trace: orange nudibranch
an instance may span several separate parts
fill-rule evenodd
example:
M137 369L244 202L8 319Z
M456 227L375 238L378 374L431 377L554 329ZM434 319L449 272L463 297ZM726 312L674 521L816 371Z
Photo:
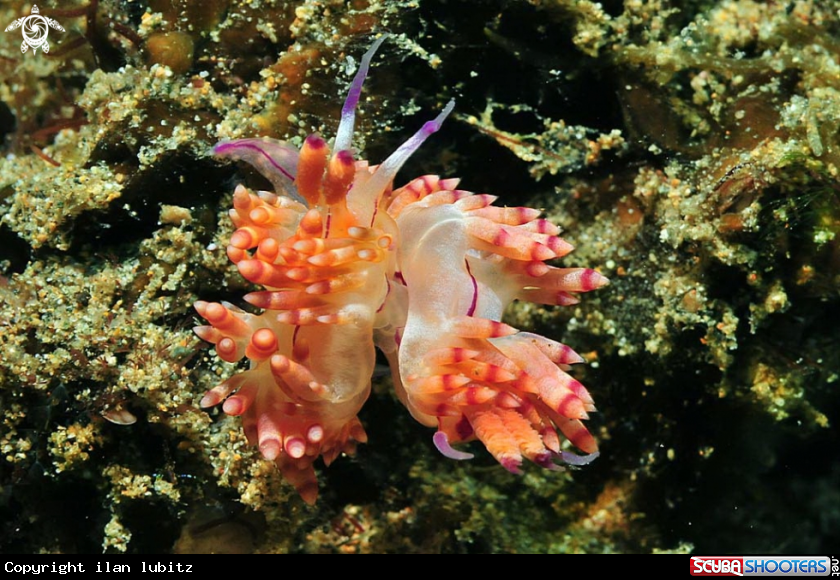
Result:
M231 304L196 302L196 310L210 325L195 328L201 338L215 344L220 358L231 363L247 358L251 366L214 387L200 401L203 408L223 403L224 413L242 417L244 436L275 464L307 503L315 503L318 491L314 462L319 456L329 465L340 453L352 453L367 437L357 415L368 396L378 346L391 363L396 394L418 421L437 429L432 441L443 454L457 460L473 457L451 445L478 439L505 468L517 473L524 459L550 469L586 464L598 455L597 444L583 423L596 408L586 388L568 374L569 366L583 361L569 347L539 335L522 332L500 321L506 308L514 299L561 306L577 303L577 294L605 286L607 279L592 269L556 267L545 263L568 254L573 247L556 235L560 230L531 208L494 206L495 197L457 189L458 180L426 175L393 190L393 180L404 162L438 129L454 107L453 101L377 167L354 158L351 143L361 89L382 36L365 54L349 90L332 147L321 136L309 135L300 150L285 142L264 138L221 142L212 149L215 155L250 163L274 185L274 192L252 192L238 185L230 214L236 228L226 252L243 277L264 288L244 298L263 312L252 315ZM564 449L563 438L585 455Z

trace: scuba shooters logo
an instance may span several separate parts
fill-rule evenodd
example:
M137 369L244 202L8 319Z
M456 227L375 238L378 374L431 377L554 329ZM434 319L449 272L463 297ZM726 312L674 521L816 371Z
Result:
M695 557L691 557L691 576L743 576L743 558L735 557Z
M40 48L45 54L49 52L50 47L47 39L50 27L64 33L64 29L56 20L40 15L37 5L33 5L29 16L22 17L14 21L5 29L7 32L18 28L22 29L23 42L21 46L21 52L25 54L31 46L34 54Z
M834 575L831 561L837 559L824 556L692 556L690 563L690 575L695 576L824 576Z

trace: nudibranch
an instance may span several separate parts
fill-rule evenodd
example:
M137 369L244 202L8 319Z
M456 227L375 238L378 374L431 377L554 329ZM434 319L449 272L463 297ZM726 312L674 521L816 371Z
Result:
M350 86L332 147L316 133L307 137L299 151L287 142L261 138L221 142L212 149L215 155L251 164L273 184L274 192L252 192L240 185L235 190L230 216L236 228L226 252L244 278L264 288L243 298L262 312L254 315L228 303L196 302L196 311L210 324L194 329L199 337L214 344L219 358L232 363L247 358L250 366L207 392L199 404L206 408L222 403L225 414L242 417L244 434L266 459L273 460L307 503L315 503L318 491L313 462L320 456L328 466L340 453L350 453L367 438L357 414L369 396L377 346L390 361L397 396L419 422L437 429L432 441L443 454L456 460L473 457L451 445L478 439L506 469L517 473L524 458L546 468L559 469L559 463L582 465L597 457L597 444L582 422L595 407L588 391L565 371L583 360L566 345L538 335L520 331L500 321L505 309L514 299L561 306L577 303L576 294L602 287L608 279L591 269L554 267L545 262L568 254L573 248L558 236L559 230L532 208L494 206L495 197L457 189L458 180L425 175L395 190L392 184L401 166L441 125L455 105L451 102L377 167L354 157L351 143L362 86L382 37L367 51ZM585 455L563 450L560 434Z

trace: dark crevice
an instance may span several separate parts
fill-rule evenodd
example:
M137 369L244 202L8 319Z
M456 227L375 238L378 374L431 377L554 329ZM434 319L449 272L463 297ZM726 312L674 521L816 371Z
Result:
M160 227L159 220L161 205L168 204L189 208L202 215L209 207L213 208L230 173L230 168L221 166L209 159L196 159L184 154L174 154L157 163L155 170L136 173L125 186L122 196L114 201L105 211L88 211L77 217L72 225L72 242L68 253L77 254L92 251L102 254L109 253L116 258L122 257L126 252L135 252L137 243L148 238Z
M24 271L31 258L31 249L29 245L16 234L4 225L0 225L0 262L0 275L7 276ZM8 268L5 268L1 262L8 261Z

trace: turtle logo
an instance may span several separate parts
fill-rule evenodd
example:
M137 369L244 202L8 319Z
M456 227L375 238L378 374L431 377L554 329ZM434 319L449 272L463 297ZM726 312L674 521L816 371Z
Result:
M33 5L29 16L20 18L12 22L5 30L8 31L22 27L23 42L21 46L21 51L25 54L30 46L33 50L35 54L40 47L44 53L49 53L49 44L47 40L49 26L63 33L64 29L56 20L40 15L37 5Z

